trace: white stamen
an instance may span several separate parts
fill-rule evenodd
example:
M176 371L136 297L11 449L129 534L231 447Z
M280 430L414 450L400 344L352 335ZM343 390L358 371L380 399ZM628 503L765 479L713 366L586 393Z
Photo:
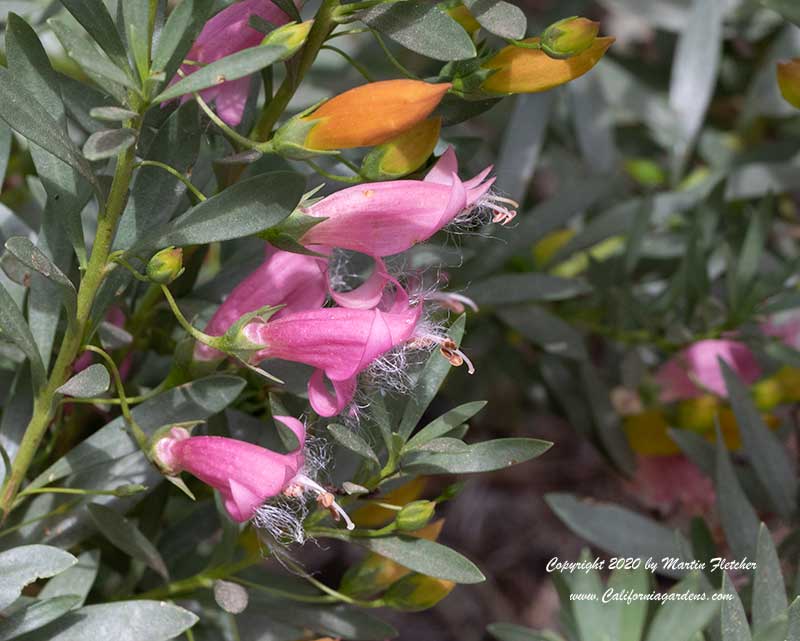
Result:
M313 480L298 472L292 481L292 485L298 485L317 494L321 504L330 509L343 518L346 524L348 530L352 530L356 527L347 513L335 500L332 494Z
M465 305L477 313L479 310L477 304L470 298L461 294L450 292L433 292L423 296L428 300L440 301L444 306L449 308L458 313L463 313Z

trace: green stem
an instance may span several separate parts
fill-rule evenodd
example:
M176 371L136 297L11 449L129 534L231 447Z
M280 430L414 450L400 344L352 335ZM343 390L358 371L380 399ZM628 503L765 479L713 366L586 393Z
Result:
M315 172L324 177L334 181L350 184L361 184L365 179L359 176L346 176L333 174L325 170L316 163L309 159L305 159L305 161Z
M334 46L327 44L321 47L321 50L327 50L336 53L346 61L368 81L366 82L374 82L375 80L364 66L362 65L351 56L344 51Z
M390 63L403 75L410 79L416 80L420 80L420 78L407 69L399 61L391 52L388 48L378 32L371 28L370 31Z
M174 168L162 162L149 160L144 160L135 164L134 168L144 167L148 166L157 167L166 171L182 182L197 199L200 202L207 200L207 197L185 176Z
M92 307L97 292L106 274L108 259L118 222L126 205L135 157L135 147L131 146L118 156L113 179L105 205L101 210L92 251L78 290L75 322L69 323L48 381L38 392L34 402L32 417L27 427L11 469L0 494L0 509L4 520L14 504L18 492L42 440L53 418L56 407L57 389L67 381L72 372L72 364L79 352L89 328ZM135 124L137 129L141 128L142 119L138 118Z
M225 579L263 560L260 556L251 556L237 562L223 564L199 573L188 578L172 582L165 586L154 589L136 596L137 599L147 599L160 600L174 597L193 592L198 589L211 589L215 580L220 579Z
M174 298L169 290L165 285L161 285L161 290L166 298L171 310L181 326L195 339L211 347L218 349L225 349L221 337L215 337L204 333L192 326L182 313L179 308Z
M293 73L288 73L272 99L267 103L250 135L251 139L263 141L268 139L276 123L284 112L306 74L311 67L325 41L335 26L334 13L339 7L339 0L323 0L317 13L305 44L301 52L299 62Z

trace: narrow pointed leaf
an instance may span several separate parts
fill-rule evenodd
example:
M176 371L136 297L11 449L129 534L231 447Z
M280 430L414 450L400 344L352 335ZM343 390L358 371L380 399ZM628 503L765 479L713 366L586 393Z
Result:
M74 607L81 598L76 595L66 595L35 601L7 618L0 620L0 641L7 641L39 628L50 623L66 613Z
M125 69L129 67L127 54L122 40L113 19L102 0L60 0L63 5L84 28L94 40L115 64L121 69ZM140 0L126 0L126 4L136 2Z
M138 117L137 113L121 107L106 106L92 108L88 114L93 118L100 120L112 122L121 122Z
M165 579L168 579L168 573L164 562L160 554L153 544L146 538L138 528L115 510L100 504L89 504L88 509L91 517L99 531L114 545L131 557L144 563Z
M355 432L342 425L336 424L331 424L326 427L331 435L339 444L362 457L371 461L377 466L380 466L380 461L370 445Z
M693 641L695 635L703 629L710 621L719 608L720 601L711 600L710 595L706 600L688 601L666 601L658 609L646 637L646 641ZM710 592L702 574L694 573L689 575L673 587L670 591L679 594L687 591L694 594Z
M209 15L214 4L213 0L182 0L171 12L161 32L153 54L152 68L154 72L165 71L166 81L170 80L190 49L193 42L202 29Z
M729 600L723 600L721 608L721 641L752 641L752 637L748 620L740 598L727 573L723 575L722 591L731 597Z
M753 583L752 612L753 630L757 634L770 624L789 607L779 558L770 532L762 522L758 536L756 559L756 566Z
M45 381L45 369L31 331L18 307L5 288L0 283L0 340L10 341L26 355L30 362L32 379L36 390Z
M424 427L411 438L402 449L406 452L420 447L434 439L446 434L471 418L486 406L487 401L478 401L467 403L447 412Z
M431 474L462 474L494 471L512 466L542 455L551 447L552 443L542 440L526 438L502 438L457 448L453 451L428 451L424 449L417 449L409 452L402 458L402 469L409 472ZM440 438L428 444L429 446L446 439Z
M149 52L150 48L149 35L151 19L150 13L151 5L156 6L149 0L126 0L122 4L125 36L140 78L145 79L149 72Z

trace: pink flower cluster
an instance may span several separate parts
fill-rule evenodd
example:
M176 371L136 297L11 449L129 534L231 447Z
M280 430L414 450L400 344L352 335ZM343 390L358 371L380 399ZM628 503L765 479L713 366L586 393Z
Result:
M322 219L298 240L314 254L290 253L267 246L264 262L233 289L205 327L206 335L221 336L237 325L236 353L255 365L272 358L305 364L314 368L307 385L310 404L318 415L328 417L342 413L354 400L360 375L387 354L408 349L437 349L455 366L466 363L471 374L474 370L469 360L446 334L427 320L424 310L426 301L455 310L474 303L461 295L438 292L411 294L389 272L382 258L405 251L450 224L511 221L515 213L489 191L494 179L486 179L491 167L466 182L458 178L456 156L449 148L424 179L365 184L345 189L300 209L305 215ZM252 520L269 530L289 531L290 540L303 540L299 520L265 501L272 497L301 497L306 490L315 493L321 504L352 525L331 494L314 482L303 452L305 429L294 417L278 417L297 434L301 447L286 456L242 441L220 437L192 437L179 427L157 442L153 456L167 474L189 472L220 491L229 515L236 521ZM342 249L368 254L374 262L373 273L355 289L343 293L332 286L331 267L335 251ZM199 342L194 353L196 361L218 362L227 354ZM267 306L281 308L267 318L255 316L240 324L242 318Z
M457 162L453 150L449 148L423 180L404 180L366 184L341 190L303 209L303 214L323 219L300 238L301 243L321 256L330 256L336 248L358 251L373 258L375 267L369 278L353 291L341 292L330 286L329 259L268 248L265 263L233 289L204 330L212 336L221 336L242 316L266 306L283 306L266 321L256 317L242 328L240 336L253 346L250 356L253 365L272 358L306 364L316 368L308 383L309 402L319 415L327 417L341 413L353 400L359 375L386 353L405 347L428 348L437 346L454 365L470 361L445 335L428 326L423 310L426 300L446 305L461 305L463 297L438 293L410 296L400 282L390 275L382 258L405 251L459 218L475 217L484 206L493 212L493 219L506 220L514 216L487 193L494 179L486 179L489 169L463 183L457 176ZM208 361L224 358L223 353L200 343L195 350L195 358ZM329 297L337 305L325 306Z

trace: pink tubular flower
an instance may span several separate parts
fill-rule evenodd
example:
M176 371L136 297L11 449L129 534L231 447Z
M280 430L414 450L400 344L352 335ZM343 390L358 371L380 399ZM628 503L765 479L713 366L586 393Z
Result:
M355 392L357 375L366 369L378 358L396 346L403 344L414 336L420 319L422 307L406 305L387 311L375 309L326 308L290 314L264 322L255 321L249 324L243 330L244 337L255 344L264 346L254 355L254 360L274 358L303 363L316 368L308 384L309 399L314 410L322 416L334 416L352 401ZM326 386L325 377L330 381L333 393Z
M227 7L207 22L187 55L188 62L182 65L179 74L172 80L172 84L181 78L181 74L188 75L203 66L247 48L256 46L264 39L264 34L249 26L250 17L255 15L278 27L289 22L289 17L270 0L242 0ZM225 82L199 92L206 102L214 101L218 115L229 125L236 127L241 121L250 86L250 76ZM182 101L188 100L190 96L185 96Z
M325 301L327 293L327 282L323 261L314 257L268 248L264 262L234 288L212 317L205 329L205 333L214 336L221 336L243 315L266 306L286 305L272 317L276 319L286 314L321 307ZM218 359L224 356L220 351L198 342L194 354L196 359L205 361Z
M486 169L470 180L463 182L457 176L457 161L453 149L449 148L423 180L402 180L364 184L338 191L305 209L306 215L327 218L304 234L300 241L304 245L316 247L338 247L380 257L398 254L427 239L451 222L462 220L483 208L493 211L493 222L508 223L516 214L506 204L517 205L512 201L494 196L489 191L495 179L486 178L492 167Z
M683 455L670 456L638 456L636 473L634 477L627 485L627 489L641 501L647 508L656 510L665 515L679 515L686 517L708 514L714 506L715 496L713 484L710 479L703 475L697 467Z
M744 344L736 340L721 339L717 340L704 340L696 342L668 361L655 374L656 382L661 386L660 401L665 403L697 397L709 392L722 397L727 397L727 391L718 359L723 359L746 384L752 384L760 378L761 370L751 350Z
M302 473L305 464L304 447L306 438L305 427L298 419L286 416L273 417L288 427L299 440L299 448L287 454L281 454L250 443L230 438L213 436L190 436L186 428L173 427L167 436L157 441L154 450L154 457L167 475L174 476L185 470L221 493L226 510L234 521L243 522L253 518L268 499L279 496L300 497L306 490L315 493L320 503L346 521L348 529L355 527L346 512L333 500L333 495Z

